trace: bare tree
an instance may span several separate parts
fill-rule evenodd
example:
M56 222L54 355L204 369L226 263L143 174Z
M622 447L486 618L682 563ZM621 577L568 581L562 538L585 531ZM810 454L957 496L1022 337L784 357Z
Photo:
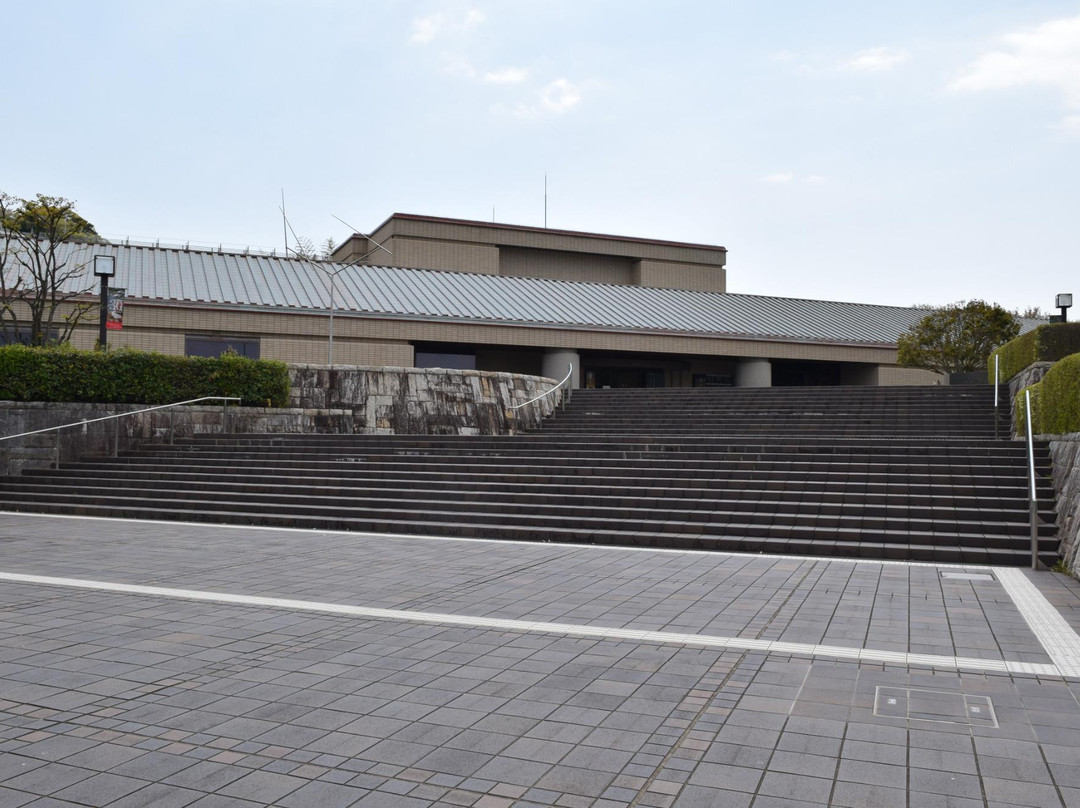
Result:
M11 254L11 241L7 236L6 225L15 199L0 191L0 344L6 344L16 340L18 320L14 304L22 279L13 272L9 278L8 268Z
M93 226L75 212L73 203L63 198L38 195L32 200L19 199L0 193L0 236L4 240L0 252L0 312L5 343L19 336L20 310L27 312L28 342L32 345L67 342L81 319L98 304L77 299L93 289L69 283L81 276L87 262L77 262L63 243L75 239L100 241Z
M316 261L327 261L332 260L332 254L335 246L332 238L325 239L317 248L312 240L305 236L298 236L293 232L295 244L287 250L295 257L303 260Z

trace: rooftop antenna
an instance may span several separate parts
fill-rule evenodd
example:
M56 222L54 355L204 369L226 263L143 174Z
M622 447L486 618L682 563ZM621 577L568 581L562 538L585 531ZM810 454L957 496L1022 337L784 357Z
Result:
M383 245L376 241L369 235L364 234L352 225L332 213L331 216L352 230L354 234L362 235L373 244L375 244L375 248L361 256L352 263L356 263L368 257L380 249L386 252L388 255L393 256L393 253Z
M544 178L544 227L546 230L548 225L547 222L547 176L545 171Z
M288 224L286 216L284 191L282 187L281 192L281 204L280 208L283 219L283 227L285 247L285 254L287 258L289 252L288 241Z

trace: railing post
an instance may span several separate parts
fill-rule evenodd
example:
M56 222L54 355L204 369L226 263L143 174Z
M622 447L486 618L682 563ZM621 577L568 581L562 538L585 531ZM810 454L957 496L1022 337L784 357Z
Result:
M172 445L174 444L175 427L175 408L171 408L169 411L170 420L169 429L169 444Z
M60 460L60 431L54 431L54 468L59 470Z
M1038 519L1037 498L1033 443L1032 418L1030 400L1030 390L1025 390L1025 414L1029 461L1029 518L1031 549L1031 570L1037 570L1041 567L1038 555Z
M112 457L118 457L119 435L119 418L114 419L114 425L113 448Z
M224 436L226 433L226 412L227 402L223 400L221 410L221 434Z
M994 424L995 440L999 439L999 424L1000 420L999 411L999 355L995 352L994 359Z

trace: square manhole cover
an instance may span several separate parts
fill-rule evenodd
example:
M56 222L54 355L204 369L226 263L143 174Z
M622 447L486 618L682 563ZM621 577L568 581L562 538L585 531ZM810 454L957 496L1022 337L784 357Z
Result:
M874 715L909 720L919 720L998 728L998 723L990 697L953 692L878 686L875 690Z
M994 575L987 573L946 572L942 570L941 575L941 579L954 579L976 581L995 581Z

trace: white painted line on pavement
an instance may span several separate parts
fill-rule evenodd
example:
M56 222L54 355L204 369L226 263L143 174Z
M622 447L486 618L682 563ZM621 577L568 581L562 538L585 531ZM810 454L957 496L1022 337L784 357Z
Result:
M995 568L994 573L1057 668L1061 671L1063 676L1080 677L1080 638L1058 611L1019 568Z
M959 669L1059 675L1057 665L1009 662L998 660L864 649L731 637L494 618L442 613L365 607L340 604L77 579L0 572L0 581L91 590L235 605L278 608L292 611L313 612L354 617L410 621L463 627L640 641L833 658L943 669Z

